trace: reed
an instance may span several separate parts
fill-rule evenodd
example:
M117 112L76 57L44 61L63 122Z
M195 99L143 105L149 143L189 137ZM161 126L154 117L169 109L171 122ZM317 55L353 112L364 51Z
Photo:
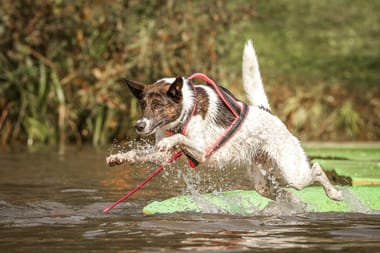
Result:
M88 142L96 146L103 146L115 139L124 139L128 136L133 137L133 124L139 113L138 105L126 87L116 81L122 76L148 83L164 76L189 75L194 72L205 72L238 95L242 92L240 79L241 53L246 38L253 38L256 46L267 91L276 114L280 116L296 134L305 140L380 140L380 95L378 70L380 66L378 40L377 36L380 32L380 3L340 1L332 2L286 1L276 2L242 1L96 1L48 1L4 0L0 9L0 83L0 144L5 145L16 143L57 145L62 153L67 143L81 144Z

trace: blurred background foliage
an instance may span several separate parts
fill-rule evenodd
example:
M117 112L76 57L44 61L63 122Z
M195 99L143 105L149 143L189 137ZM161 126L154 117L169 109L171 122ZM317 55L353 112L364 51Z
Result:
M291 0L265 1L228 0L212 1L137 0L121 1L117 0L95 1L49 0L44 1L24 0L2 0L0 11L0 139L2 146L17 143L58 145L63 149L65 145L75 143L79 145L90 142L97 146L134 136L133 124L139 113L139 108L126 87L116 81L121 76L147 83L151 83L160 78L170 76L189 75L195 72L204 72L244 99L241 81L241 55L245 41L250 38L254 40L265 85L273 110L301 140L334 141L358 141L380 140L380 1L321 0L317 1Z

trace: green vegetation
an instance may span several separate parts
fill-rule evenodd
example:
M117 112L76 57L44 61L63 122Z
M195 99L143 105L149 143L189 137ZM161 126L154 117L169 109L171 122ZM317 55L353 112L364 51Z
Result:
M286 0L276 1L137 1L70 1L55 0L45 1L19 0L3 0L0 9L0 144L5 145L16 143L60 145L62 151L65 144L91 142L95 145L104 145L115 139L121 140L133 135L133 123L139 111L127 88L115 81L122 76L148 83L165 76L189 75L195 71L206 73L242 97L241 88L241 52L246 39L253 38L256 47L266 88L274 111L301 140L380 140L380 49L379 45L380 25L380 1L323 0L319 1Z

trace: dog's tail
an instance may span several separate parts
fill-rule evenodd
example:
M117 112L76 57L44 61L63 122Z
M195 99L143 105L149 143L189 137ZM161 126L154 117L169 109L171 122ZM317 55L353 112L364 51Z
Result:
M270 111L270 106L264 90L256 54L251 40L248 40L245 46L243 54L242 75L243 79L243 83L244 89L247 94L250 104L255 106L259 106Z

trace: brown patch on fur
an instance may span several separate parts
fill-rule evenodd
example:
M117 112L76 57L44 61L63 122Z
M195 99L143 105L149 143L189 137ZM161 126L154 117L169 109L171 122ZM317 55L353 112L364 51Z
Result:
M262 152L261 152L257 154L256 154L255 158L255 162L263 165L269 165L269 163L270 159L269 159L267 154ZM266 167L268 166L263 166Z
M231 125L235 118L233 114L227 106L222 100L218 100L218 105L217 103L218 109L218 115L216 115L215 120L216 118L215 123L218 125L226 128ZM236 101L239 101L229 90L221 86L219 86L220 88L232 98Z
M176 120L179 116L181 112L181 106L177 105L182 103L182 99L179 101L174 101L166 95L169 90L171 84L164 81L160 81L150 85L145 86L142 97L140 101L141 106L142 110L142 117L146 117L154 120L157 124L163 122L167 123Z
M218 125L226 128L231 125L235 118L233 114L223 101L219 100L218 103L218 115L216 115L215 119L215 123Z
M254 162L261 165L261 169L267 171L268 175L274 177L278 180L278 184L282 186L286 186L286 183L282 176L281 172L277 168L277 166L273 161L266 153L260 152L255 155ZM269 187L270 183L269 183L267 187Z
M275 167L275 163L274 165L273 162L270 158L266 153L260 152L255 155L254 162L257 164L261 164L262 168L268 171Z
M206 92L203 88L199 87L196 87L197 98L197 109L196 114L200 114L201 115L203 119L205 119L208 109L209 105L208 98L208 96Z
M166 94L168 91L170 87L171 83L165 82L167 81L162 80L150 85L146 85L144 91L144 93L148 94L149 93L157 93Z
M234 116L227 106L225 105L223 101L219 100L217 105L218 109L218 115L215 115L215 123L220 126L226 128L231 125L234 120ZM196 114L200 114L204 120L208 111L209 105L209 99L207 93L204 89L200 87L196 87L197 97L197 106L198 106ZM237 100L229 91L224 88L223 89L235 99Z

